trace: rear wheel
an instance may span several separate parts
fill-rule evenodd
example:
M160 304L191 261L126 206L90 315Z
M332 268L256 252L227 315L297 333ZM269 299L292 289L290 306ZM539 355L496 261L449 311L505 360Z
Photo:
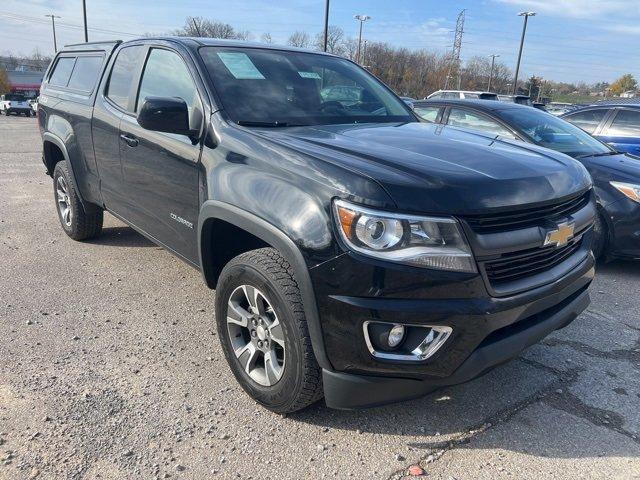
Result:
M601 213L597 213L595 219L593 233L592 249L594 256L597 260L603 259L606 249L608 241L608 231L606 221L603 217Z
M299 410L313 403L322 397L321 372L313 353L299 290L292 268L276 249L264 248L242 254L231 260L222 271L216 291L216 322L225 357L242 388L254 399L267 408L278 413L287 413Z
M58 215L61 225L67 235L76 240L83 240L92 238L98 235L101 231L103 223L103 211L98 207L92 205L88 206L89 211L84 208L77 195L73 181L68 169L66 161L61 161L56 164L53 175L54 193Z

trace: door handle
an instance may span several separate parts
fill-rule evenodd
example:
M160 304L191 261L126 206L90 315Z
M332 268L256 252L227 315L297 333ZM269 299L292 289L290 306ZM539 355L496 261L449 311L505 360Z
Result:
M131 147L136 147L139 143L138 139L132 136L125 134L121 134L120 137L122 139Z

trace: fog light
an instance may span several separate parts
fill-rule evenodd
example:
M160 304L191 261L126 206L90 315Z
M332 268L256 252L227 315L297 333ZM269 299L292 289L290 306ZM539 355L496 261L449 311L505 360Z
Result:
M405 329L403 325L395 324L390 331L388 337L388 343L389 347L394 348L400 344L404 337L405 333Z

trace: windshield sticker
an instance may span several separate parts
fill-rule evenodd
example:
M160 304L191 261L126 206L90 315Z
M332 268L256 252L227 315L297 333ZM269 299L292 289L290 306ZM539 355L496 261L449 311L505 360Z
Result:
M315 79L320 80L321 78L319 74L315 72L299 71L298 70L298 75L299 73L300 77L310 79Z
M218 56L232 75L237 79L265 79L265 78L245 53L233 52L217 52Z

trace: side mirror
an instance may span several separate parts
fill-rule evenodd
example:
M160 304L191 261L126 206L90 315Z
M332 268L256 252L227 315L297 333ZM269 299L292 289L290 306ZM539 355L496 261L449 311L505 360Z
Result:
M197 136L198 132L190 129L188 107L183 99L176 97L146 97L141 107L137 116L137 122L145 129L154 131L184 135L191 137Z

